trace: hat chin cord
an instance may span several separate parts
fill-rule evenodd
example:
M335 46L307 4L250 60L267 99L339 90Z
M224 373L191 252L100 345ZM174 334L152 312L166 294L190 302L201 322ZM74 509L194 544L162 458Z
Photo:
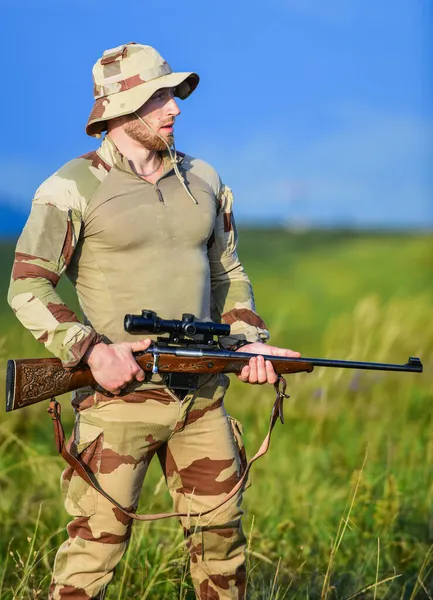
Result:
M165 138L158 133L143 119L134 111L133 115L134 114L143 125L144 125L165 144L169 153L170 159L177 177L188 196L193 200L196 205L198 202L188 188L180 171L178 167L177 160L177 155L175 145L173 142L173 151Z

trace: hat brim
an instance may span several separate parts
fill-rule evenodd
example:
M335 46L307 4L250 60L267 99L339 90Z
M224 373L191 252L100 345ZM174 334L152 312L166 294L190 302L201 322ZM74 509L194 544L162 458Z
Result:
M185 100L197 87L199 80L199 76L195 73L191 72L189 73L171 73L148 81L126 90L108 95L97 99L94 104L86 126L86 132L89 136L98 137L106 128L106 120L131 114L137 110L158 90L162 88L172 87L175 88L175 96Z

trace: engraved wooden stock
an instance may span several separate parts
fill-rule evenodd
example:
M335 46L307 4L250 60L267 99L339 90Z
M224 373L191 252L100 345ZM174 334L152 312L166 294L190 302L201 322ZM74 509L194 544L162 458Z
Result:
M6 411L10 411L30 405L87 386L92 386L96 383L88 366L84 365L70 369L65 369L59 359L55 358L37 359L9 360L7 366L6 391ZM167 354L160 354L158 369L161 373L173 372L198 374L215 373L239 373L248 362L250 357L210 357L178 356ZM282 359L271 357L276 373L283 374L305 371L310 373L315 367L307 362L286 362ZM146 372L151 372L153 365L153 353L139 353L136 359L140 367Z
M85 365L75 369L65 369L59 359L55 358L10 360L7 364L6 391L6 411L10 411L30 405L95 383L90 369Z

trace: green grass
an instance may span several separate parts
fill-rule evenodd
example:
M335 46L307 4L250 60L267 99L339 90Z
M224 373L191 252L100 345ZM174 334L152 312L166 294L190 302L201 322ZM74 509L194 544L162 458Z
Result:
M433 236L421 235L321 232L291 234L281 231L241 231L240 255L253 283L258 309L272 331L272 342L301 350L304 355L404 363L410 354L423 358L425 374L373 373L325 369L288 377L290 397L285 406L286 425L276 424L269 454L252 466L251 485L245 495L245 528L249 536L248 579L251 599L415 599L433 598L433 437L432 400L433 326L431 317L433 304ZM41 404L3 417L0 426L0 592L1 600L45 598L56 547L63 541L67 516L62 510L58 484L63 461L55 455L50 422ZM137 525L126 557L120 565L106 598L193 599L181 533L176 521ZM226 402L229 412L243 422L248 455L255 453L266 432L273 395L271 387L246 386L233 379ZM4 302L13 250L10 245L0 245L0 323L3 333L0 340L0 385L4 385L5 359L45 355L43 348L18 324ZM141 508L143 512L171 509L156 463L151 465ZM66 425L71 426L72 415L63 401ZM64 284L61 294L71 302L71 290Z

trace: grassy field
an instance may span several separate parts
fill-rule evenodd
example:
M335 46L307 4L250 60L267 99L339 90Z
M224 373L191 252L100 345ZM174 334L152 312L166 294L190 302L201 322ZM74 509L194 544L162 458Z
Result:
M273 343L300 350L304 355L404 363L409 355L422 357L425 367L424 374L373 373L323 369L289 377L290 398L285 407L286 425L276 425L269 454L252 467L251 486L245 494L245 528L249 536L248 567L250 599L433 599L433 425L431 405L433 398L432 368L433 364L433 235L419 235L328 232L241 231L240 255L253 283L258 310L271 329ZM67 515L62 509L58 482L63 464L54 452L51 425L42 405L3 415L0 428L0 600L45 598L56 548L63 540ZM187 571L187 560L178 523L169 521L135 526L131 544L107 596L108 600L123 599L194 599ZM248 455L255 453L266 432L273 395L271 387L247 386L233 379L226 401L227 410L243 423ZM0 383L3 387L6 359L44 355L44 349L17 323L5 303L13 246L0 243L0 274ZM170 510L170 503L156 463L151 465L142 496L141 511ZM65 423L70 427L73 417L64 400ZM60 290L71 303L71 289L65 284Z

